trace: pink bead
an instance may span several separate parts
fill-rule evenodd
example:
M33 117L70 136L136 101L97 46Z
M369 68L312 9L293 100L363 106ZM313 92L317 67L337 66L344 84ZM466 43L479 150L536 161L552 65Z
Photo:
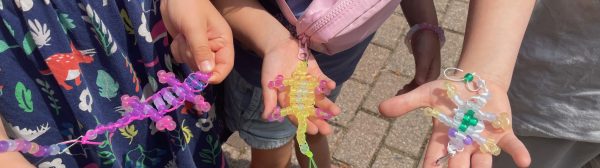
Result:
M274 110L274 112L269 116L268 121L272 122L274 121L283 122L283 120L284 120L282 116L281 117L280 107L276 107Z
M164 116L164 117L160 119L160 120L156 122L156 127L157 129L162 131L163 130L173 131L175 129L176 125L171 116Z
M196 109L203 112L207 112L210 111L211 107L210 103L206 102L200 102L202 103L197 103L196 105Z
M319 108L317 108L315 112L316 116L324 120L328 120L332 118L333 116L329 113Z

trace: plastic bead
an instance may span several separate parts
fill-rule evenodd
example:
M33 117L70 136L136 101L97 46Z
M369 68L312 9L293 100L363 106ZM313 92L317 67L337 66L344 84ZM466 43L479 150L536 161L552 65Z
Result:
M492 122L492 126L497 129L501 129L506 130L509 128L510 128L510 119L508 113L500 113L500 115Z
M467 83L473 81L473 76L474 78L473 74L469 73L466 73L464 76L464 81Z
M157 129L162 131L163 130L173 131L175 129L176 125L171 116L165 116L162 118L157 122L156 123L156 127Z
M9 146L8 142L4 141L0 141L0 152L5 152L7 151Z

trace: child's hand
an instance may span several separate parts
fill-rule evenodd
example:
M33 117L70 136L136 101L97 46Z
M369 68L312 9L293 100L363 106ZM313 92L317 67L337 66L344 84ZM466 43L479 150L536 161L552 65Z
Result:
M194 71L199 70L205 72L212 72L212 76L209 80L209 83L220 83L230 72L233 66L233 59L234 53L232 35L230 27L220 14L208 0L163 0L160 7L164 23L169 33L174 39L171 45L171 51L177 63L187 63Z
M446 91L443 87L444 80L437 80L425 84L408 93L386 100L379 105L379 110L384 116L391 117L398 117L418 108L423 107L432 107L438 109L448 115L451 109L455 108L455 106L446 95ZM502 131L495 129L487 123L486 128L483 132L484 136L494 139L499 147L506 152L511 155L516 164L520 167L528 167L530 163L530 157L528 152L524 145L515 135L512 128ZM448 127L434 119L433 130L425 155L423 167L435 167L435 161L446 154L446 146L449 140L448 135ZM459 167L491 167L492 163L492 155L480 152L477 144L466 146L463 152L459 152L448 160L448 167L452 168ZM507 94L507 90L487 82L491 97L483 110L493 112L497 114L503 112L512 113L510 107ZM464 99L468 95L473 95L465 89L464 85L456 85L456 93Z
M402 89L397 92L397 95L403 94L408 92L416 88L421 85L434 80L437 79L440 73L441 60L440 55L440 49L441 49L439 41L438 36L435 32L427 30L422 30L417 32L413 35L412 44L411 43L414 58L415 60L415 76L410 83L405 85Z
M262 83L264 105L265 109L262 116L266 120L272 113L278 102L282 107L286 107L287 97L286 93L279 93L275 90L268 88L268 82L274 80L278 75L282 75L286 78L290 77L293 72L300 61L297 56L299 51L298 41L294 40L288 40L275 47L264 55L263 59L261 83ZM318 133L326 135L332 133L332 130L330 126L325 120L314 117L309 117L309 121L307 125L307 133L313 135ZM312 55L310 55L308 62L308 73L319 79L317 81L326 80L328 88L334 90L336 83L323 74ZM325 110L334 116L340 113L341 109L330 100L323 96L317 96L315 100L316 102L316 107ZM293 116L289 116L290 120L296 124L296 120Z

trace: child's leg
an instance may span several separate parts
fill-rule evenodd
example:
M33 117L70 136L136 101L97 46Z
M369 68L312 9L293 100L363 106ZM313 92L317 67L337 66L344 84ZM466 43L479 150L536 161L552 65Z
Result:
M307 143L309 144L310 148L314 155L313 158L319 168L327 168L331 167L331 159L327 138L327 136L319 134L315 135L307 135ZM300 150L297 143L295 143L296 156L301 167L306 168L308 168L310 162L306 156L299 152Z
M272 149L262 149L252 148L251 154L252 158L251 163L251 168L267 168L265 167L274 168L282 168L289 167L290 163L292 148L293 143L291 141L284 145L278 148Z

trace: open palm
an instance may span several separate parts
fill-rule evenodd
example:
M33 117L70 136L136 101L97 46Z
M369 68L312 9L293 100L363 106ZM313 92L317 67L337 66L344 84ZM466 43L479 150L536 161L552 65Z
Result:
M444 88L444 80L437 80L425 84L408 93L388 99L380 104L379 109L384 116L391 117L396 117L401 116L415 109L422 107L432 107L439 110L443 113L452 117L451 109L456 108L456 106L448 97ZM500 148L510 154L518 167L527 167L530 163L530 157L528 152L524 145L515 135L511 127L503 131L493 128L490 124L486 123L482 135L495 140ZM448 127L435 119L433 125L433 130L430 141L424 156L424 167L436 167L436 161L447 154L446 146L449 142L448 133ZM452 168L461 167L491 167L492 163L492 155L479 151L479 144L467 145L462 152L459 152L448 160L448 167ZM488 88L491 94L488 103L481 109L483 110L498 114L503 111L511 115L511 110L506 91L495 86L488 84ZM473 95L473 93L468 91L463 84L454 83L456 87L456 92L463 100Z
M285 91L279 92L268 87L268 82L274 80L278 75L282 75L286 78L290 77L300 61L298 57L299 49L298 43L294 40L290 40L289 43L283 44L273 51L267 53L263 58L261 82L263 90L263 97L265 108L262 116L265 120L271 115L278 104L283 107L287 107L289 102L287 94ZM310 116L307 125L307 133L313 135L318 133L326 135L332 133L332 130L328 123L322 119ZM309 53L308 58L308 67L307 71L311 76L316 77L319 81L323 80L327 81L327 85L328 89L334 89L336 83L323 74L316 62L313 56ZM340 113L341 109L330 100L322 95L317 95L315 101L315 106L328 112L334 116ZM289 116L289 117L293 123L297 124L294 116Z

